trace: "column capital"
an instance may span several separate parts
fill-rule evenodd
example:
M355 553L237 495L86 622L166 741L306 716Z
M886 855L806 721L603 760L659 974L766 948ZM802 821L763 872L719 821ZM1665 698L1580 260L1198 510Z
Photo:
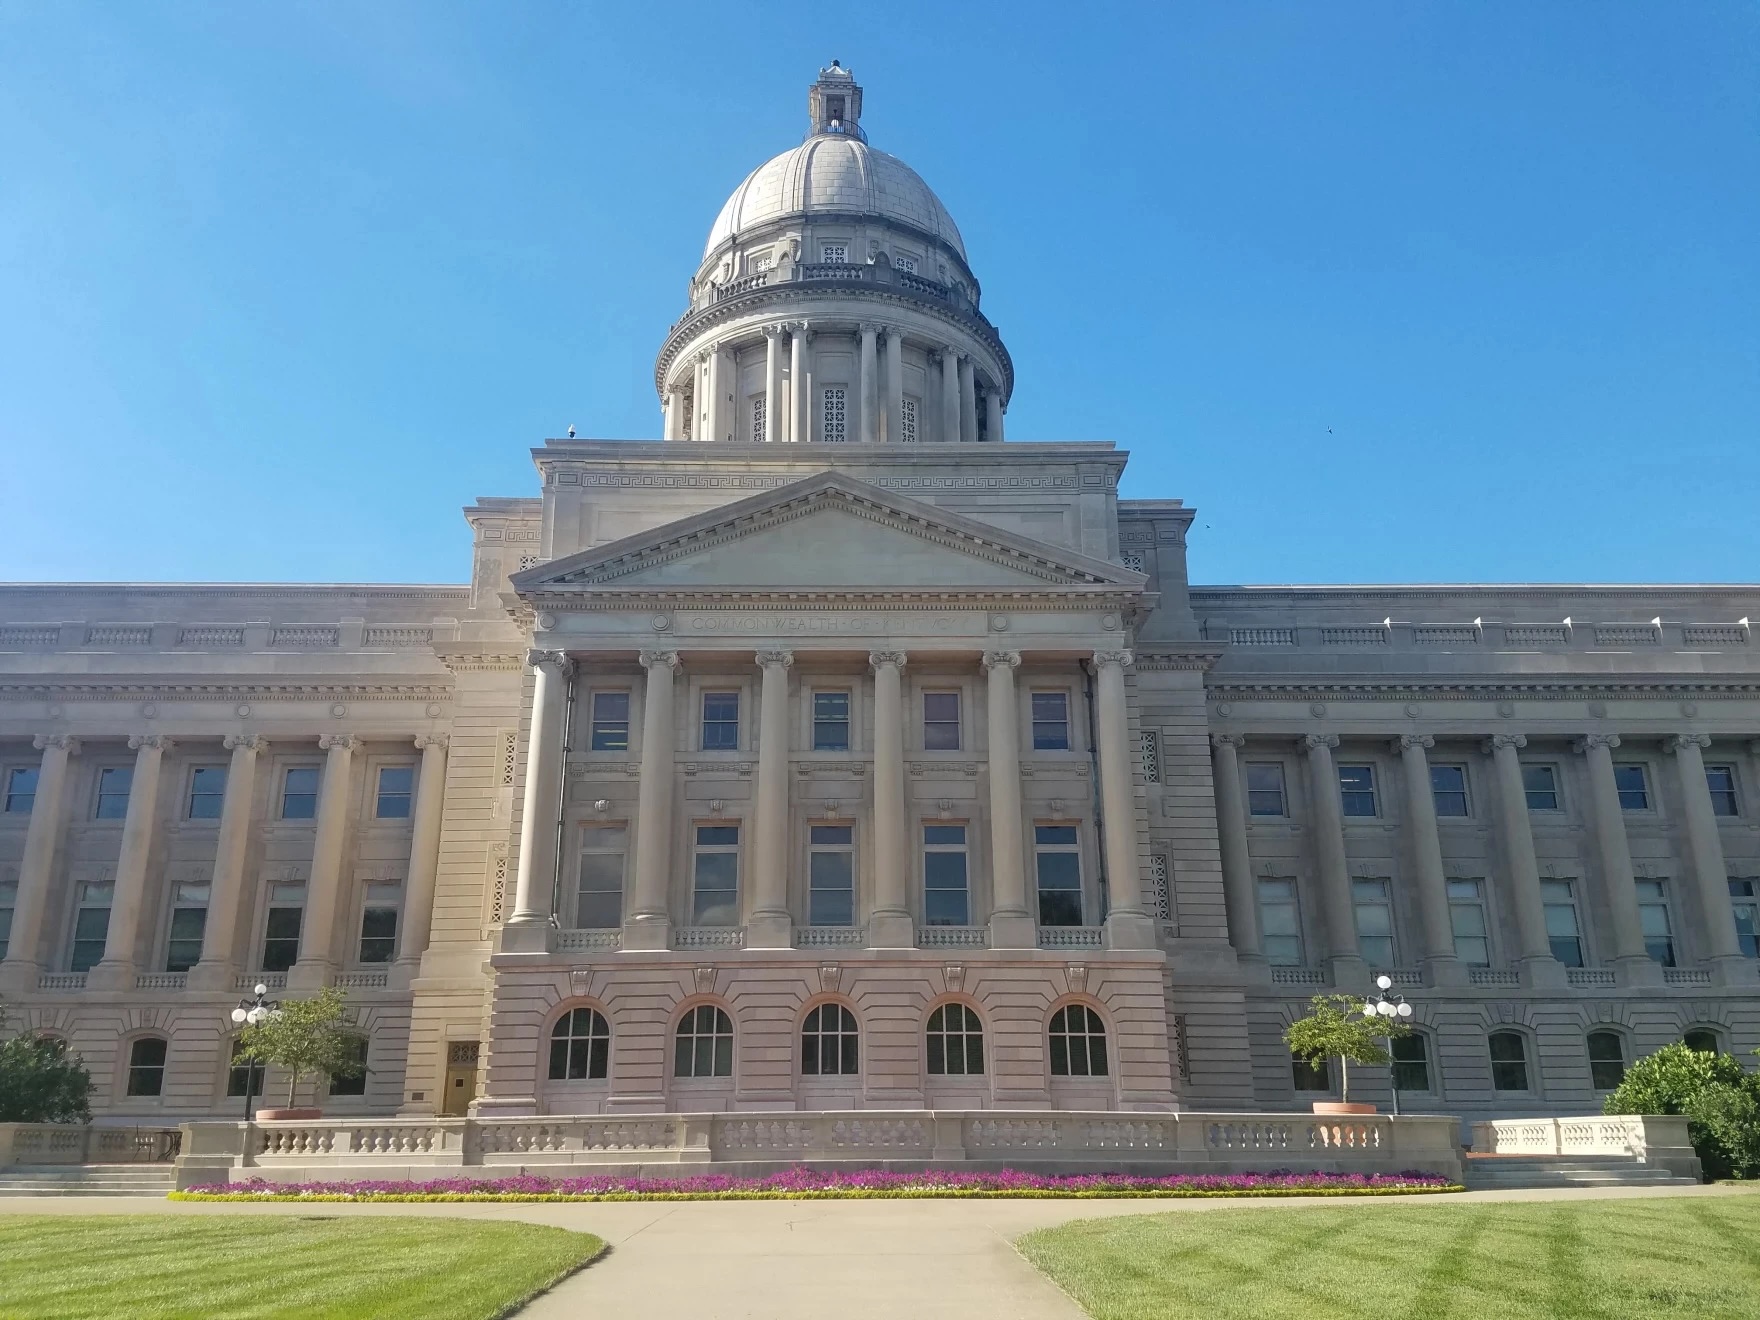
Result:
M676 672L680 666L679 654L675 651L640 651L638 658L640 664L646 669L661 667Z
M902 670L907 662L907 653L901 650L877 650L870 653L869 658L870 667L877 670L884 667L891 666Z
M1339 744L1339 735L1328 733L1321 734L1311 733L1302 736L1296 740L1296 747L1300 750L1311 752L1319 748L1335 749Z
M159 734L135 735L129 737L127 744L130 750L140 750L144 748L149 748L160 751L169 750L174 744L174 740L170 736Z
M872 334L877 335L882 328L878 323L866 321L858 323L858 331L862 334L867 335Z
M779 340L788 328L786 324L778 322L765 325L762 330L766 338L772 340Z
M59 734L38 734L32 739L33 747L39 751L45 751L51 748L65 750L70 754L78 751L80 741L75 735Z
M1527 746L1527 737L1520 733L1501 733L1489 736L1482 741L1481 750L1484 754L1493 755L1496 751L1508 748L1519 750Z
M1582 736L1574 740L1571 745L1573 752L1583 755L1596 748L1617 749L1621 744L1620 735L1596 733Z
M1390 740L1389 749L1398 755L1411 748L1429 749L1434 747L1435 740L1432 735L1407 733Z
M1014 669L1021 664L1021 655L1019 651L1011 650L995 650L985 652L982 659L982 667L987 671L998 668Z
M527 665L534 668L547 667L555 668L559 676L566 676L572 672L573 662L566 651L549 649L533 649L528 651L526 658Z
M780 667L786 670L794 664L794 651L785 649L771 649L756 652L755 663L762 668Z
M1127 649L1102 649L1093 652L1092 663L1097 669L1112 666L1128 668L1134 664L1133 653Z
M257 751L267 744L267 739L264 735L256 733L227 734L223 740L223 746L228 750L235 750L241 748Z
M1231 733L1211 733L1210 738L1211 746L1218 748L1226 746L1239 749L1244 746L1246 740L1244 735Z
M326 734L320 736L318 740L319 747L324 750L339 750L352 751L357 747L359 739L354 735L350 734Z
M417 735L413 741L417 750L426 750L431 747L441 750L446 750L449 746L449 735L444 734Z
M1673 735L1665 739L1664 744L1665 750L1672 752L1679 752L1691 746L1703 749L1709 748L1712 740L1709 735L1701 733L1686 733Z
M810 344L817 333L812 324L805 320L791 323L792 334Z

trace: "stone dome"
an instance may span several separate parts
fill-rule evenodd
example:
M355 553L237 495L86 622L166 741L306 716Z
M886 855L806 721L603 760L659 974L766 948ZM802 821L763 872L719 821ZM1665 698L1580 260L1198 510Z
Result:
M909 225L947 243L964 261L965 251L959 231L946 207L916 172L899 158L873 149L854 135L822 131L761 165L739 185L722 208L710 232L704 256L741 232L791 215L825 213L872 215Z

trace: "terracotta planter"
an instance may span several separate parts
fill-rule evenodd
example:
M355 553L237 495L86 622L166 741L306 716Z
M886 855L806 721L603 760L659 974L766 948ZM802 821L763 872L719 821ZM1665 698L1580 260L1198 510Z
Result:
M1379 1112L1374 1104L1317 1101L1312 1103L1312 1111L1318 1115L1373 1115Z
M257 1109L255 1116L256 1121L307 1121L320 1119L323 1115L320 1109L313 1107L278 1108L266 1107Z

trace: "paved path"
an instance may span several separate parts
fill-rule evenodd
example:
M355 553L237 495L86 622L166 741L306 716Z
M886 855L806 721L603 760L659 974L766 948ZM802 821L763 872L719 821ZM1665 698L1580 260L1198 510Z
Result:
M1334 1198L1147 1200L977 1200L385 1205L259 1205L180 1203L145 1198L0 1198L0 1214L425 1215L523 1221L592 1232L612 1243L612 1253L520 1312L521 1320L805 1320L937 1320L981 1316L988 1320L1084 1320L1080 1310L1014 1252L1012 1240L1026 1231L1080 1218L1273 1206L1291 1209L1355 1204ZM1493 1191L1376 1201L1418 1208L1477 1202L1737 1196L1758 1194L1743 1187L1708 1187Z

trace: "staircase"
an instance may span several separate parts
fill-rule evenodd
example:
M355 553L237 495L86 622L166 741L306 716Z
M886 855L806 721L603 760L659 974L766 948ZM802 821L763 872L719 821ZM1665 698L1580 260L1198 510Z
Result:
M175 1167L170 1164L137 1164L57 1165L0 1169L0 1197L49 1196L130 1196L162 1198L175 1188Z
M1463 1160L1463 1183L1471 1190L1582 1187L1655 1187L1696 1185L1695 1179L1677 1176L1661 1165L1644 1163L1629 1156L1536 1156L1468 1155Z

